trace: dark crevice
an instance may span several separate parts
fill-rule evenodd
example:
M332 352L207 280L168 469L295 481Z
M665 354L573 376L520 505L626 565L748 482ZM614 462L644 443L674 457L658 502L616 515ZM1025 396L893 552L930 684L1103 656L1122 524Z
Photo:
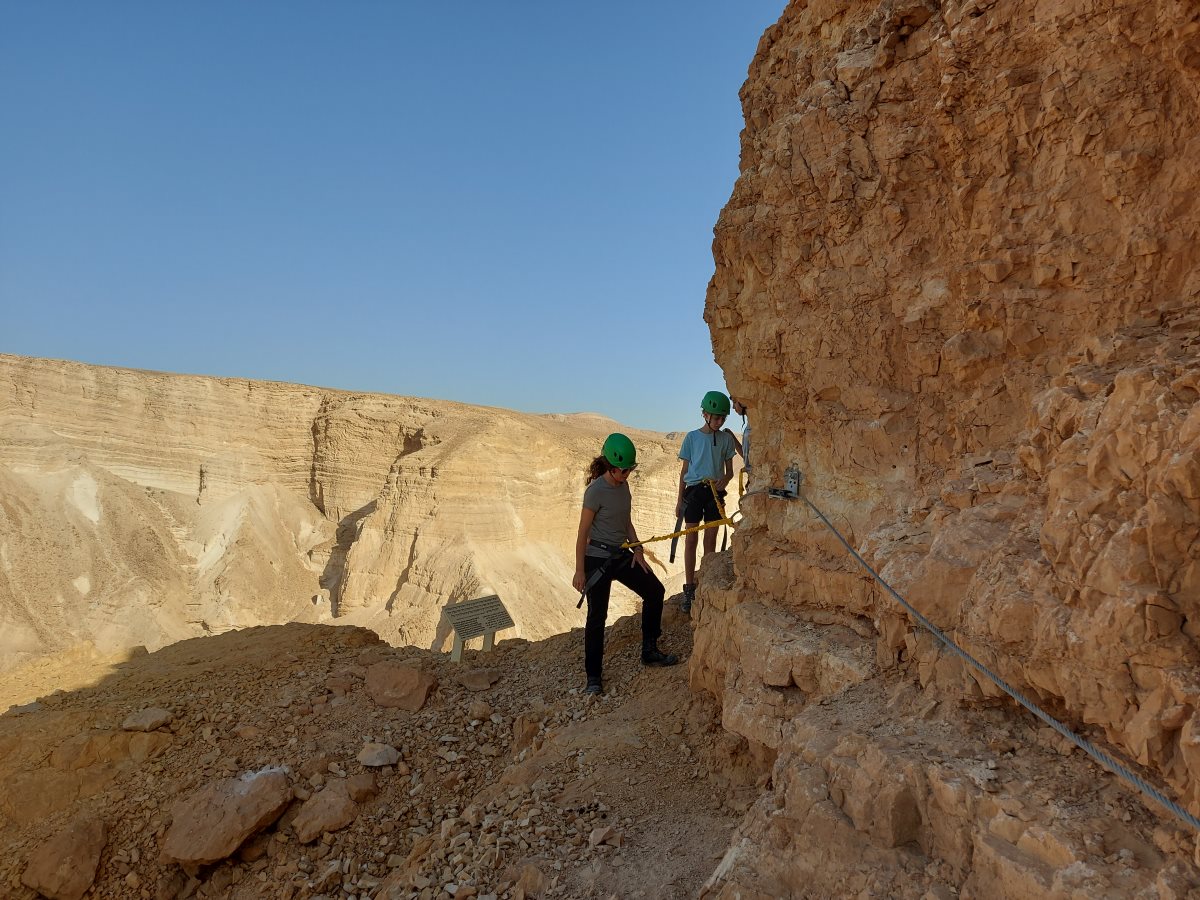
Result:
M345 562L350 549L357 537L360 521L375 511L379 501L373 500L367 504L343 518L338 526L333 547L328 561L320 577L319 585L329 591L331 615L339 616L340 600L345 578Z
M367 504L343 517L338 525L329 558L319 579L320 587L329 591L330 611L335 618L340 614L340 603L347 575L346 565L350 550L358 536L361 521L378 509L381 498L385 497L400 468L401 462L405 457L422 449L425 435L422 428L412 433L401 433L402 444L400 452L391 464L388 476L378 496ZM319 461L324 440L328 413L333 404L325 399L312 423L313 455L309 484L309 499L322 514L328 516L325 504L324 486L319 476ZM387 604L389 611L400 588L406 581L413 562L415 551L415 535L414 546L410 550L409 560Z
M320 478L319 464L324 432L324 423L332 404L329 398L323 398L311 425L312 451L308 489L309 499L322 515L326 515L323 486Z
M397 584L385 604L385 609L390 613L392 610L396 599L402 587L408 582L413 565L415 561L417 543L419 536L419 529L414 533L412 542L409 549L409 554L404 568L397 579Z

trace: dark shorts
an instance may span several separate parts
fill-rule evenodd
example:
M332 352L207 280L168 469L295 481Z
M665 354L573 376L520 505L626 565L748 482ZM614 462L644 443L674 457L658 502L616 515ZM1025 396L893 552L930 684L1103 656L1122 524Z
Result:
M686 524L696 524L702 521L707 522L713 522L722 518L721 514L714 499L712 489L707 483L701 483L684 489L684 510L683 519ZM718 492L723 506L727 491L722 490Z

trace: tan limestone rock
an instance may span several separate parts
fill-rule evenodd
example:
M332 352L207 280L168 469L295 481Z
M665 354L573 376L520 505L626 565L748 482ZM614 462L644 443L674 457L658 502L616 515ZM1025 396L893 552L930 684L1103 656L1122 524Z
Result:
M498 669L490 668L480 668L466 671L458 675L458 681L465 687L473 691L483 691L488 689L500 679L501 673Z
M51 900L79 900L92 886L107 839L107 832L103 821L82 815L35 849L21 877L21 883Z
M437 678L431 673L417 666L391 662L378 662L368 669L366 679L366 690L373 701L380 706L398 708L413 712L420 710L424 705L430 693L437 686Z
M368 772L362 772L349 776L346 780L346 787L350 799L357 803L362 803L374 797L378 792L378 786L374 773Z
M292 826L300 843L309 843L325 833L340 830L353 822L358 814L358 805L350 798L345 780L337 779L305 801L293 822Z
M492 707L485 701L476 699L472 700L468 708L468 714L471 719L480 720L488 719L492 714Z
M594 848L603 844L615 847L620 847L623 842L623 836L620 831L611 826L604 826L593 829L589 835L588 840L589 846Z
M55 813L70 807L80 796L83 780L78 772L64 772L51 768L43 768L32 771L19 773L11 779L4 792L0 792L0 807L12 820L22 824L32 824L44 820ZM116 774L114 770L109 770L113 778Z
M207 865L227 858L248 838L276 820L283 812L292 798L292 790L284 773L277 769L265 769L233 778L221 779L210 783L175 804L172 810L172 823L165 835L162 848L164 857L185 866Z
M523 892L523 896L530 898L538 898L542 896L549 886L549 878L535 865L531 863L522 867L515 887L516 891Z
M358 762L365 766L376 767L393 765L400 760L401 754L397 749L389 745L374 743L367 743L360 751L357 756Z
M805 495L886 580L964 649L1034 700L1134 760L1190 810L1200 802L1198 628L1191 625L1200 596L1200 399L1197 208L1179 212L1173 198L1195 194L1200 104L1196 66L1197 13L1188 4L1017 2L1005 4L861 1L842 4L792 3L763 37L741 93L745 118L739 177L714 229L714 275L704 304L716 358L753 424L754 490L781 486L789 466L801 469ZM992 681L948 652L872 579L803 503L746 497L730 565L704 565L690 681L720 699L723 725L795 765L807 709L871 687L876 672L859 663L836 681L821 675L828 646L861 663L867 645L875 665L929 695L910 704L916 718L937 722L954 704L994 704L1025 718ZM981 896L1091 896L1120 890L1094 870L1098 850L980 800L999 790L997 768L926 772L884 763L896 750L845 745L826 773L832 803L875 848L913 840L968 876L961 888ZM767 819L740 852L757 861L735 871L767 871L794 889L806 864ZM847 862L824 888L852 896L871 879ZM734 894L758 882L749 873L713 884ZM820 840L846 858L840 828ZM802 774L775 768L777 783Z
M170 724L174 717L171 711L155 707L151 707L132 714L125 719L121 725L122 729L128 731L151 732Z

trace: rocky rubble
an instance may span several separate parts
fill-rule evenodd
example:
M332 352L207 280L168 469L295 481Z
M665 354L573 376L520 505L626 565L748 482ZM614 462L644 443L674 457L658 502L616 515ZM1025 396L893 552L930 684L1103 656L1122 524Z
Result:
M647 670L638 663L639 627L632 617L614 624L609 640L608 693L597 700L583 699L580 632L536 644L508 640L486 655L469 652L463 665L413 648L393 649L362 629L296 625L251 629L177 644L125 664L94 688L42 697L41 708L0 716L0 775L7 798L26 797L72 772L79 790L48 793L33 813L9 800L0 819L0 894L20 898L56 895L46 873L95 852L93 897L147 900L195 897L487 897L582 896L596 891L693 893L720 853L747 798L722 805L754 777L726 763L713 708L691 697L683 669ZM435 685L417 710L379 704L366 683L379 666L419 671ZM664 642L684 652L690 640L686 620L673 613ZM107 830L103 853L75 835L80 820ZM139 738L162 742L158 752L132 754L127 747ZM686 844L669 863L660 858L664 845ZM113 727L155 724L152 732L113 731Z
M0 822L0 894L22 900L41 895L110 898L422 898L875 896L879 897L1110 896L1180 899L1200 889L1187 831L1152 811L1058 739L995 701L938 698L910 674L877 666L867 641L836 625L806 626L761 609L746 618L745 647L719 678L740 704L721 709L687 686L688 668L646 669L638 660L641 633L635 616L616 621L607 639L606 695L584 699L579 631L535 644L503 641L490 655L469 652L463 665L424 651L391 648L363 629L299 625L267 627L188 641L131 661L94 688L44 696L39 708L0 716L0 781L23 797L70 770L85 790L47 794L37 816L9 803ZM368 672L382 664L419 670L437 681L422 707L413 711L377 704L366 686ZM730 553L708 559L695 611L700 632L736 600ZM663 644L687 655L691 624L671 602ZM114 734L164 740L157 754L132 756ZM115 723L148 721L148 703L162 712L158 732L111 731ZM692 681L715 683L696 650L690 664Z

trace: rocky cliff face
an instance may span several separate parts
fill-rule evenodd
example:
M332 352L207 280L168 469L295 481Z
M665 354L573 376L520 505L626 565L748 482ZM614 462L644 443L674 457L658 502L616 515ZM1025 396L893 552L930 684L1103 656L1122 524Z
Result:
M1200 568L1194 548L1200 529L1200 285L1196 162L1200 157L1200 14L1193 3L1086 0L794 2L761 41L744 88L741 176L716 226L706 317L732 392L750 403L756 488L781 484L785 467L799 465L809 495L899 591L977 657L1052 712L1134 760L1193 810L1200 813ZM997 688L942 652L860 569L801 504L754 499L735 543L735 571L710 570L703 593L692 682L722 697L726 724L777 755L775 804L761 814L788 819L800 834L817 797L833 804L879 847L915 842L927 860L950 863L948 881L986 892L1000 872L1032 872L1029 892L1070 892L1045 873L1106 851L1083 843L1052 860L1016 849L1022 834L1055 824L1042 808L1006 832L997 810L957 796L963 789L935 789L947 768L871 765L861 742L836 753L859 777L811 753L813 703L869 681L893 689L913 680L922 690L884 715L911 723L944 703L981 707L997 702ZM766 840L722 877L749 890L754 868L794 878L798 864ZM854 809L850 786L897 796L888 828ZM941 837L952 792L962 847Z
M518 627L501 636L541 637L582 624L569 589L585 466L615 423L595 416L534 416L439 401L334 391L284 384L167 375L0 355L0 658L5 666L88 642L107 652L256 624L333 620L368 625L395 642L439 647L447 634L437 626L443 604L493 591L504 598ZM677 441L660 435L632 432L642 459L634 483L636 524L647 533L664 533L673 521ZM621 612L633 609L632 595L623 595Z

